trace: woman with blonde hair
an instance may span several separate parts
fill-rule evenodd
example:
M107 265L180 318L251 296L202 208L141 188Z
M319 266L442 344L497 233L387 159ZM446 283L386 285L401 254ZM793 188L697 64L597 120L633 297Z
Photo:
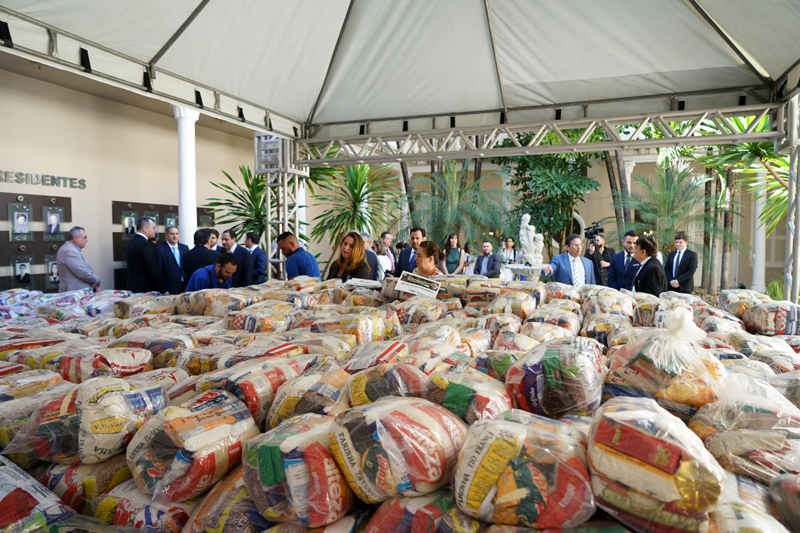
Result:
M331 265L327 279L340 278L344 283L350 278L370 279L370 268L367 262L366 257L363 240L359 232L353 231L348 231L344 235L339 244L339 253L338 257Z

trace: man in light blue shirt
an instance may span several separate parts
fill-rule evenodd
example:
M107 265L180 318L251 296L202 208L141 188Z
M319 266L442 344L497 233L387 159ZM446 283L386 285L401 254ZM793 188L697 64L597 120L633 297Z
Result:
M236 271L237 267L237 261L234 255L226 252L220 255L216 264L201 268L194 272L189 281L186 288L186 292L192 292L204 289L215 288L229 289L231 286L231 278Z
M277 243L278 247L286 258L285 263L286 278L290 280L296 277L301 276L320 277L320 273L318 264L314 256L299 246L296 236L290 232L285 232L278 236Z

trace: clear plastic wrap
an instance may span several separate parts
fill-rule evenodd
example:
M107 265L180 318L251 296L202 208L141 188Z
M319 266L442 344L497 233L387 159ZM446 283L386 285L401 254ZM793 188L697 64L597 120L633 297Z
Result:
M312 319L308 321L307 325L313 333L334 334L350 334L355 336L358 346L367 342L383 340L384 334L386 327L383 319L375 316L365 316L354 314L348 314L327 318Z
M477 533L483 528L483 524L463 514L456 506L452 491L448 488L425 495L410 498L406 497L394 497L381 504L368 523L363 533Z
M182 350L196 348L199 344L192 328L178 328L167 330L148 328L142 328L123 336L108 345L109 348L141 348L150 351L153 356L153 367L162 368L166 366L166 361L158 356L167 350Z
M36 530L36 533L138 533L139 529L123 526L112 526L99 519L87 516L79 515L74 515L67 518L55 522L42 529Z
M782 520L790 527L792 531L800 531L800 475L786 474L776 476L770 481L769 488L770 494L776 506Z
M626 316L615 314L596 314L587 316L584 321L580 334L585 337L595 339L602 344L606 346L610 346L608 338L613 331L619 328L632 328L632 323Z
M466 425L457 417L442 407L421 399L392 397L381 399L369 405L352 408L337 416L330 431L330 450L352 490L365 503L376 503L384 501L393 496L417 496L433 492L449 483L466 431Z
M405 342L387 341L366 343L356 348L350 356L340 363L343 370L351 374L358 372L367 368L381 364L394 363L401 361L407 356L409 352L408 346Z
M470 356L474 357L483 352L490 349L492 342L492 334L489 329L475 327L477 328L467 328L459 331L462 343L467 346L470 352Z
M81 305L85 310L86 314L92 317L101 316L105 316L114 317L114 304L115 300L123 299L131 296L135 293L125 290L104 290L88 295L81 299Z
M607 345L609 348L626 344L631 341L639 335L648 329L637 327L620 327L613 330L607 337Z
M581 290L570 285L557 282L549 282L545 284L547 299L547 304L553 299L565 299L572 300L578 303L582 303L583 297Z
M35 307L32 314L35 316L50 318L62 321L84 317L86 316L84 309L78 305L70 306L40 305Z
M765 380L788 400L794 405L800 408L800 371L794 371L766 377Z
M225 368L229 368L241 362L268 357L291 357L301 355L305 352L304 348L295 344L274 338L258 338L257 340L241 345L214 344L188 350L182 350L170 351L167 355L167 366L183 369L191 375L197 375Z
M570 336L570 332L566 329L559 326L542 322L535 321L533 322L525 322L520 329L520 334L528 336L538 343L542 343L547 341Z
M93 515L108 524L131 527L146 533L180 533L196 506L197 502L160 503L151 499L150 495L141 492L137 487L135 481L131 479L102 494L92 502Z
M514 314L524 321L530 313L538 307L537 303L531 295L522 291L509 291L501 294L491 301L491 303L482 311L486 314L496 314L503 313Z
M553 307L545 305L531 313L528 317L528 322L536 322L545 323L561 327L567 330L571 336L576 336L579 334L581 327L581 318L574 312L570 310L558 307Z
M413 334L404 335L402 342L407 343L409 353L413 353L423 349L443 343L448 343L457 346L462 344L461 336L458 329L451 325L442 324L442 320L428 324L424 324L417 328Z
M744 312L743 321L748 331L754 333L771 336L778 335L797 335L800 331L800 306L786 301L763 303L749 308Z
M485 314L476 320L475 328L480 329L488 329L491 333L493 342L499 332L504 331L510 331L515 333L519 333L521 326L521 319L516 315L508 313L498 313L496 314ZM534 313L539 312L534 310Z
M572 437L574 430L565 424L545 418L511 411L504 414L502 418L477 422L470 428L458 457L458 463L452 482L456 502L461 511L482 521L536 529L575 527L589 520L596 510L583 445Z
M633 320L633 312L636 302L633 298L614 289L604 287L590 291L584 291L584 295L582 309L584 315L601 314L618 314Z
M269 528L271 524L259 512L245 484L243 477L244 467L240 465L214 486L195 507L190 518L183 528L181 533L259 533Z
M231 311L238 311L258 302L259 298L252 295L247 295L230 290L220 289L205 289L197 291L184 293L178 296L176 304L178 314L224 317Z
M331 359L322 357L314 359L304 371L297 377L290 379L279 388L270 407L266 422L266 429L272 429L291 417L308 413L334 416L345 410L348 406L348 400L343 388L350 376Z
M90 342L82 340L69 340L67 341L39 348L31 348L6 352L2 357L5 361L22 364L32 369L44 369L46 364L53 359L57 358L81 348L93 347Z
M476 278L471 278L466 291L466 300L469 302L490 302L502 293L504 281L500 279Z
M0 377L0 405L5 402L34 395L47 389L63 381L59 375L53 372L45 370L32 370L16 373L11 375Z
M143 492L153 495L154 500L162 503L186 501L201 495L210 488L228 472L240 464L242 447L246 441L260 433L245 405L227 391L208 391L179 406L169 407L146 422L136 434L127 450L127 461L137 486Z
M422 397L431 402L442 406L463 420L469 425L478 420L484 420L492 418L498 414L512 408L512 399L502 382L468 366L455 369L431 373L423 385Z
M296 345L302 347L306 353L331 357L341 361L348 356L356 348L356 335L346 334L341 335L337 334L303 333L293 329L280 337Z
M65 465L54 463L41 467L35 472L35 477L43 486L52 491L67 505L77 512L84 514L91 514L91 509L87 502L95 499L108 490L131 478L131 473L126 463L125 456L121 454L99 463L88 465Z
M375 366L359 372L350 376L344 386L344 390L350 406L356 407L369 404L381 398L393 396L414 397L421 397L422 389L426 376L421 370L409 364L401 363L399 364L384 364Z
M725 367L727 374L735 373L742 374L759 379L765 379L775 375L772 369L764 363L757 361L752 361L746 358L740 359L721 359L720 362Z
M758 361L766 364L777 374L800 370L800 354L790 353L774 350L757 350L750 354L748 358L752 361Z
M719 308L724 311L732 314L742 319L745 311L751 307L772 301L769 297L761 293L752 290L740 289L721 290L718 298Z
M95 464L110 458L123 451L141 424L151 416L165 407L165 401L161 387L157 385L151 385L135 390L125 380L112 378L94 378L48 401L34 411L6 448L5 453L15 453L33 451L39 459L64 464Z
M155 384L161 386L164 395L166 398L167 391L178 383L188 379L189 376L187 372L181 369L167 368L140 373L124 378L131 386L138 389Z
M44 527L73 515L74 511L60 500L56 495L44 487L6 457L0 455L0 531L7 533L29 532L41 527Z
M725 473L697 436L678 419L648 398L614 398L603 405L594 416L589 438L588 457L592 478L592 487L598 506L625 524L640 532L667 533L704 531L707 527L708 513L715 508L723 492L726 479Z
M93 378L120 378L133 375L145 371L152 370L151 363L152 355L149 350L138 348L111 348L89 347L74 350L45 362L44 368L57 373L65 379L74 383L82 383Z
M286 421L270 431L252 439L245 444L243 478L256 505L266 519L270 521L295 523L303 526L318 527L332 523L346 515L356 503L356 498L331 455L329 434L333 423L333 418L315 414L306 414Z
M763 350L776 350L785 353L790 356L794 356L795 352L786 342L779 338L752 334L742 331L737 330L727 334L725 339L730 346L746 356L750 357L753 353Z
M748 476L762 483L769 483L772 478L783 473L800 474L800 410L764 381L737 375L729 375L724 381L719 393L719 401L702 407L689 423L689 428L697 434L723 467L733 472Z
M347 308L343 306L344 314L357 314L382 318L385 324L384 338L388 340L397 337L403 333L403 328L397 314L393 309L385 308L378 308L362 306L355 306Z
M715 316L703 316L695 318L696 325L702 330L708 332L715 332L728 333L743 329L742 324L723 318Z
M119 318L133 318L151 314L165 314L169 315L176 314L176 307L181 295L173 296L155 296L143 294L134 296L124 299L116 300L114 304L115 312L115 316Z
M499 331L493 342L492 350L499 351L519 351L526 352L531 349L539 343L526 335L509 331Z
M8 353L23 350L40 348L54 345L65 342L65 339L51 338L31 338L26 337L22 338L16 338L3 341L0 341L0 357L4 357Z
M225 329L236 330L241 330L249 332L264 332L278 334L286 331L291 327L293 320L292 312L276 309L273 306L261 307L252 306L241 311L237 311L228 313L224 320Z
M477 370L493 378L504 381L508 370L514 363L524 356L524 352L518 351L502 351L490 350L480 354L474 358L465 361L468 366Z
M391 303L391 308L397 313L400 324L416 324L434 322L440 319L447 310L446 305L439 300L432 298L421 296L415 296L402 302L396 301Z
M416 351L402 360L402 364L414 366L427 375L437 371L446 370L470 360L470 355L453 344L444 342L439 344L434 344L426 348ZM485 331L488 338L488 331L484 330L478 331Z
M582 337L569 337L542 343L512 365L506 373L505 384L518 407L532 413L558 418L568 414L584 415L594 412L600 405L603 383L606 372L605 362L600 345L594 340Z
M467 293L467 288L469 284L469 277L465 275L444 275L440 276L432 276L431 279L441 284L437 297L443 299L458 298L464 303L468 302Z

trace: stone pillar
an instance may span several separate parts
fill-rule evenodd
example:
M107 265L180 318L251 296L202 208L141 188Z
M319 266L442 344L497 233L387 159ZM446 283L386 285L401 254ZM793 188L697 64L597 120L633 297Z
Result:
M751 285L751 289L763 293L766 289L765 273L766 265L766 228L761 223L760 217L764 211L766 200L764 196L765 192L766 183L763 170L757 172L758 187L753 192L754 197L753 202L753 211L752 218L754 234L753 239L753 269Z
M197 229L196 163L195 146L195 123L199 117L199 112L193 109L172 105L174 116L178 123L178 149L179 171L179 214L180 242L192 248L194 241L194 234Z
M630 191L631 189L631 177L635 167L637 163L636 161L630 161L625 158L624 163L626 177L627 190Z

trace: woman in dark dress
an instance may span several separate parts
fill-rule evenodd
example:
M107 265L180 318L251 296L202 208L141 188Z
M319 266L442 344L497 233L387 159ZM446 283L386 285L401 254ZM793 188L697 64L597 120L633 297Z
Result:
M658 250L658 246L654 238L650 236L638 237L635 244L634 257L641 265L634 279L633 287L636 292L641 293L648 293L657 297L663 292L667 291L667 283L666 274L660 261L656 258Z
M350 278L370 279L370 268L367 262L364 247L364 243L360 233L353 231L345 233L339 244L339 253L338 257L332 264L326 279L340 278L344 283Z

